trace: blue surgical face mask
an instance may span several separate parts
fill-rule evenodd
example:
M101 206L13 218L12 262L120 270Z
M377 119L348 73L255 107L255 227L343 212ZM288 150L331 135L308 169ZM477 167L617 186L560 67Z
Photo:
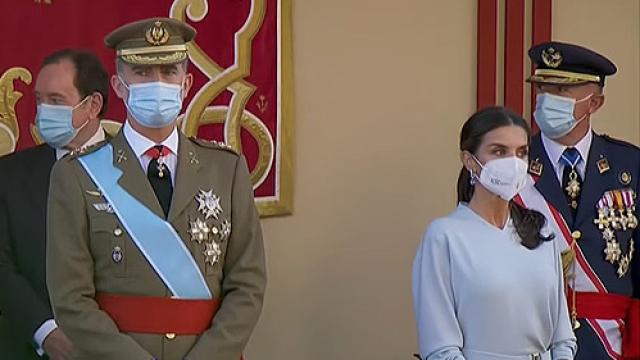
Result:
M544 135L552 139L557 139L566 135L574 129L587 115L586 113L579 119L575 119L574 115L575 105L582 102L589 100L593 94L591 94L580 100L576 100L572 98L559 96L547 93L542 93L537 96L535 111L533 115L539 128Z
M126 106L129 112L137 122L146 127L151 128L161 128L172 124L177 118L182 107L182 85L170 84L162 82L155 82L134 84L128 85L120 78L120 80L128 90L129 94L126 102Z
M53 147L58 148L66 146L74 139L77 134L89 121L89 118L77 130L73 125L73 111L84 103L90 97L88 96L75 106L42 104L37 105L36 124L37 129L44 141Z

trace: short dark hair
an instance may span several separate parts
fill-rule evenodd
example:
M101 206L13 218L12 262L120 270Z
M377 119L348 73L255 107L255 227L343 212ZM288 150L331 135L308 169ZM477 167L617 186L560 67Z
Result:
M60 63L61 61L68 60L74 65L76 71L74 79L74 84L81 97L84 98L96 92L101 93L103 100L103 104L99 114L100 116L104 115L108 107L108 98L109 86L108 75L104 67L98 57L93 53L86 50L68 49L64 49L55 52L47 56L44 60L41 67L48 65Z

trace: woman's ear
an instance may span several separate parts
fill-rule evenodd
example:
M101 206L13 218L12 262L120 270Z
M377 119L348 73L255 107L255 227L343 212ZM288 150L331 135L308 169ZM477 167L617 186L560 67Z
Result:
M463 150L460 154L460 159L462 164L467 170L472 172L475 174L479 173L478 172L478 166L477 162L474 157L469 151Z

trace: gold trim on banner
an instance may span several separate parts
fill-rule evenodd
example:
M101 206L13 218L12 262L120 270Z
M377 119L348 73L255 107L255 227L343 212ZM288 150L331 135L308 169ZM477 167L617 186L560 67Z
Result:
M0 77L0 156L8 154L14 151L20 135L20 132L15 107L17 103L23 95L21 92L15 90L14 85L14 80L18 79L28 85L32 83L32 75L26 68L18 67L14 67L5 71Z
M255 136L262 133L257 131L262 125L258 119L253 119L245 110L248 101L255 91L255 87L243 79L250 74L252 54L251 50L252 40L261 27L266 9L266 0L252 0L250 14L243 27L235 34L235 63L225 70L217 64L199 47L195 41L187 44L188 52L193 63L210 79L196 94L187 108L185 119L181 128L187 136L196 136L199 126L211 121L224 122L224 141L237 151L242 152L241 131L243 127L257 140L259 148L259 161L251 176L255 185L264 178L265 172L270 168L274 146L268 133L264 136ZM276 188L279 198L274 201L257 201L258 210L262 216L291 214L292 197L291 178L292 174L291 159L291 149L284 146L289 144L288 125L285 129L284 122L280 126L283 130L281 136L281 153L277 163L281 163ZM284 72L289 74L282 74L283 87L281 91L284 102L290 102L290 89L291 37L290 0L281 0L282 12L282 30L283 52L280 56L289 65L281 64ZM201 21L208 12L208 2L204 0L175 0L171 8L169 16L186 22L186 14L193 21ZM225 89L233 93L229 106L223 113L209 105ZM286 113L284 103L281 116L283 120L291 117L291 108ZM267 158L271 159L268 163L263 163ZM290 43L284 42L286 37ZM285 86L285 80L289 86Z
M262 123L258 121L248 111L243 111L241 122L241 127L245 129L257 142L259 150L257 165L251 172L251 178L254 188L261 183L269 170L275 154L274 146L271 141L270 135ZM200 125L219 124L224 124L226 119L229 108L226 106L212 106L206 108L204 113L200 120Z
M279 196L278 200L260 202L256 205L264 216L291 214L293 210L293 171L294 127L293 117L294 113L293 68L292 29L292 0L279 0L280 10L280 55L281 106L280 137L280 152L278 161L280 162L279 177Z

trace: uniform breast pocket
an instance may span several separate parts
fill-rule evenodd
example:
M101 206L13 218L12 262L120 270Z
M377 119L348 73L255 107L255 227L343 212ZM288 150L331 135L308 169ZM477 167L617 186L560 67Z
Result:
M95 216L90 218L91 243L91 247L98 272L101 269L115 277L127 277L127 243L124 231L114 215Z

